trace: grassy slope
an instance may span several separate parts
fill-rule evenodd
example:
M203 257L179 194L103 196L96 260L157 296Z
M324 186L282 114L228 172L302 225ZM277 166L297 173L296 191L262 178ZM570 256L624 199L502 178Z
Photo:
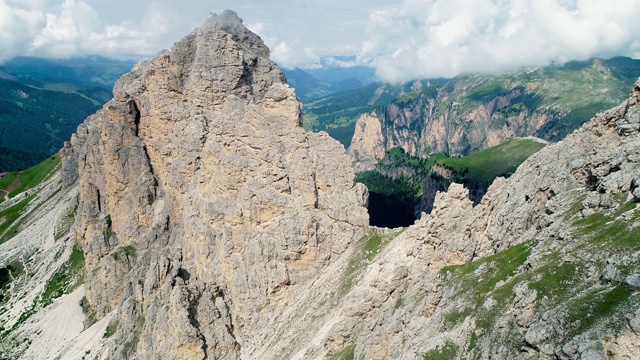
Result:
M607 265L607 259L626 259L616 266L622 278L637 271L640 266L639 258L626 256L640 251L640 227L631 227L630 223L640 221L640 214L636 204L620 200L617 208L605 213L596 213L582 218L579 214L582 198L577 198L574 208L565 214L565 220L571 231L571 238L563 240L559 247L556 239L534 240L524 242L497 254L462 265L445 267L440 271L447 296L463 306L451 308L445 316L445 327L449 330L461 325L470 316L474 321L473 333L468 339L467 349L472 350L479 337L492 342L491 347L505 346L518 353L524 341L522 333L515 331L505 338L495 327L497 319L507 314L514 301L514 288L525 285L536 292L535 310L537 314L545 314L555 323L562 324L563 332L548 340L556 345L564 344L576 336L597 328L619 329L626 323L625 314L634 311L640 303L639 298L619 282L602 283L599 278L592 279L584 276L590 272L602 273ZM507 319L508 326L518 328L512 317ZM485 305L490 300L494 303L490 308Z
M419 203L422 195L423 185L432 167L437 165L450 169L454 175L452 179L440 179L448 184L451 180L462 184L479 194L483 194L497 176L509 177L521 163L544 146L541 142L529 139L512 139L500 145L460 158L450 158L443 154L435 154L426 159L412 156L407 154L400 148L395 148L387 151L385 158L379 162L375 170L357 174L356 181L364 183L368 188L371 195L369 208L372 224L388 227L406 226L413 223L416 214L414 210Z
M61 154L55 154L42 162L26 170L17 172L11 172L0 179L0 190L3 194L3 198L8 195L9 199L10 198L17 194L36 186L49 177L61 164Z
M47 306L52 303L55 299L65 294L68 294L72 292L84 283L84 270L85 260L83 251L75 245L68 260L54 275L50 280L47 285L39 300L42 306Z
M74 246L69 257L48 281L43 291L34 301L30 308L21 314L17 322L10 328L5 328L3 324L0 324L0 341L5 340L10 337L12 332L18 328L40 309L52 304L55 300L65 294L68 294L72 292L84 283L85 273L85 259L83 251L76 246ZM16 338L10 340L16 341Z
M545 144L531 139L511 139L502 144L477 152L461 158L455 158L443 157L435 162L437 164L452 169L461 173L465 173L465 179L475 183L490 184L496 177L501 176L507 177L514 173L518 166L524 162L527 158L538 151L545 146Z
M502 112L520 110L525 107L531 111L542 109L553 109L563 115L545 125L536 135L554 141L559 140L591 118L597 113L616 106L628 96L629 90L640 74L640 60L619 57L608 60L596 59L580 62L574 61L561 66L550 66L542 68L528 69L496 76L466 75L456 79L458 84L449 96L449 100L460 99L462 109L470 110L485 102L516 88L526 88L529 95L515 99L513 104Z
M133 66L133 61L119 61L97 57L63 60L51 60L28 57L19 57L0 65L0 72L4 75L0 82L0 172L20 170L35 165L60 149L64 141L68 140L70 136L84 119L95 112L112 97L112 87L116 80Z
M38 188L39 185L48 180L60 170L61 156L57 154L39 164L22 172L11 173L0 179L0 189L10 194L10 198L23 194L19 201L0 211L0 244L6 242L22 230L27 223L32 224L35 216L39 216L42 205L55 197L59 190L58 183L54 182L52 188ZM60 266L52 269L44 287L39 290L35 299L25 307L11 327L6 324L0 323L0 344L5 341L9 344L23 344L23 339L17 339L14 331L30 320L32 316L41 309L53 303L56 299L77 289L84 281L85 260L83 251L75 246L67 253L68 256ZM42 256L36 256L28 260L28 266L21 261L27 261L27 255L11 263L10 271L13 276L7 280L8 271L0 271L0 311L6 311L7 302L17 294L15 287L33 286L29 282L41 265ZM66 215L65 219L61 226L56 226L54 233L55 247L48 250L56 260L62 255L65 248L73 246L67 239L62 240L63 236L69 233L75 216L75 211ZM20 355L19 351L8 357L12 358ZM6 348L0 350L0 358L7 355L2 353Z
M17 172L8 174L0 179L0 202L31 189L49 178L55 171L59 169L61 157L58 153L43 162L23 172ZM20 217L24 212L25 209L35 196L35 194L30 194L22 200L0 212L0 244L5 242L11 238L17 231L21 224Z

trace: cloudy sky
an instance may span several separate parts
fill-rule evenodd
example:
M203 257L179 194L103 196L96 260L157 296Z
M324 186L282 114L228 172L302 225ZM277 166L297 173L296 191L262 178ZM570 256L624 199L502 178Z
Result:
M317 67L321 57L336 55L356 55L357 63L375 67L380 78L394 83L421 77L449 77L467 71L494 72L525 66L537 66L596 56L607 57L622 55L640 58L640 0L273 0L0 0L0 62L19 55L51 57L65 57L97 54L122 58L143 58L153 56L160 49L167 48L204 21L210 12L220 12L228 8L235 9L250 29L258 33L272 50L272 59L285 67Z

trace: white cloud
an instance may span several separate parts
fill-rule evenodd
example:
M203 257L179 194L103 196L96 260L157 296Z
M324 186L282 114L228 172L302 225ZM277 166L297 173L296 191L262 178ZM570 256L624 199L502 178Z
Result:
M640 58L640 26L635 25L640 17L640 0L403 0L301 0L270 2L254 0L191 0L187 3L171 0L0 0L0 62L18 55L32 55L48 57L67 57L94 54L123 58L149 57L170 46L203 22L211 12L220 12L228 8L236 10L251 30L258 33L272 50L272 59L286 67L315 67L324 65L320 59L338 55L358 55L354 61L330 63L336 66L350 66L354 64L370 64L376 66L379 76L389 81L401 81L421 77L452 76L464 71L497 71L524 65L537 65L595 56L629 55Z
M360 57L371 60L376 67L379 77L389 82L399 82L422 77L451 77L463 72L496 72L523 66L540 65L599 56L607 57L617 55L637 56L639 52L640 27L636 24L640 15L640 1L636 0L405 0L402 5L389 11L372 13Z
M36 52L45 49L47 54L57 57L63 57L67 54L77 53L81 43L87 40L94 40L100 36L91 31L92 24L96 23L98 16L92 8L83 1L69 0L65 0L60 15L49 13L45 14L46 20L46 25L35 38L32 43L30 50Z
M45 17L43 13L38 11L34 11L40 3L36 1L27 1L21 2L0 0L0 63L5 60L24 53L28 47L29 41L38 33L40 28L45 24Z
M271 59L276 62L279 66L287 68L294 68L302 64L307 64L311 66L320 62L320 57L313 53L312 49L308 47L298 51L291 48L286 42L282 41L275 45L271 51Z
M170 40L177 41L180 37L171 33L176 31L176 22L169 17L170 11L156 2L152 2L142 7L130 8L130 18L123 18L120 22L106 23L97 11L86 2L81 0L64 0L58 12L49 12L45 14L46 24L32 41L28 54L40 56L61 58L94 54L128 58L149 56L166 47L170 47ZM188 30L182 29L185 35Z
M0 61L9 59L17 55L31 55L47 57L68 57L91 54L124 58L149 57L170 46L205 21L210 12L221 12L228 8L234 9L251 29L259 34L268 46L274 50L274 60L288 67L317 64L317 56L352 55L359 52L369 12L398 0L355 0L348 2L341 0L300 0L276 2L266 2L254 0L191 0L187 3L168 0L0 0Z
M0 0L0 62L22 55L62 58L95 54L123 58L135 58L148 57L171 45L203 22L209 14L210 6L206 1L195 2L189 6L166 0L155 1L99 0Z
M245 24L249 30L257 34L257 33L261 33L264 31L265 27L265 26L263 23L259 22L251 24Z

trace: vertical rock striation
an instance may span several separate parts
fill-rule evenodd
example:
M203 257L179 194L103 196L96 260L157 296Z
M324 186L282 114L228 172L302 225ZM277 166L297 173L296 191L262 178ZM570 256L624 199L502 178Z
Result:
M149 62L140 64L116 83L113 100L81 126L64 149L63 176L68 183L78 181L79 203L75 232L86 255L86 298L99 317L116 312L115 332L109 344L112 358L126 358L135 353L138 358L235 358L269 336L269 323L286 305L286 299L302 291L309 281L361 236L368 222L366 186L353 183L354 175L343 147L325 134L306 134L301 126L301 106L278 66L269 60L269 51L258 36L248 31L234 12L228 11L211 16L204 25Z
M526 109L512 110L513 106L524 97L533 95L520 87L482 103L472 103L462 106L466 100L466 91L473 87L471 83L462 83L445 87L436 92L425 92L413 100L392 102L384 109L362 115L356 122L356 129L348 152L357 164L359 170L370 170L385 155L385 151L397 147L402 148L409 154L422 157L442 152L450 156L465 156L472 152L501 144L509 139L517 137L534 136L547 137L543 130L544 125L552 121L556 121L561 112L550 109Z

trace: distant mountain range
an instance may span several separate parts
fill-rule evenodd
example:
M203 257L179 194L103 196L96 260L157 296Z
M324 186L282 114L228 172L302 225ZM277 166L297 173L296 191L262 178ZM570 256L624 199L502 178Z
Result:
M296 93L303 103L307 103L330 95L342 92L359 89L369 84L375 83L377 80L374 69L362 66L355 66L346 68L338 67L328 67L317 69L303 69L299 68L291 69L284 69L288 84L296 89Z
M22 170L38 163L59 150L81 122L88 116L96 111L112 97L112 88L116 80L124 73L130 70L134 63L129 61L119 61L101 57L61 60L54 60L26 57L19 57L3 64L0 68L0 172Z
M47 59L32 57L17 57L0 65L0 78L18 81L25 84L49 90L57 90L66 85L65 90L78 89L95 86L111 89L116 80L125 72L129 71L136 62L130 61L122 61L99 56L89 56L91 57L64 59Z
M532 68L500 75L463 74L453 79L420 80L398 85L377 83L374 69L361 66L285 70L289 85L295 88L304 105L304 125L307 130L326 131L348 148L351 144L357 121L363 114L373 115L381 124L384 151L396 147L403 147L409 154L421 156L440 152L453 156L465 155L477 150L496 145L511 137L533 135L552 141L559 140L598 112L615 105L627 96L627 90L640 74L640 61L622 57L607 60L599 59L540 68ZM133 66L133 62L121 61L95 56L81 59L53 60L28 57L16 58L0 66L0 171L18 170L35 164L58 150L80 122L112 97L111 89L116 80ZM352 150L363 159L378 160L361 151L357 143Z
M463 74L453 79L419 80L400 85L373 84L352 90L334 93L318 99L304 102L304 124L307 129L315 131L324 130L347 146L351 146L360 159L378 160L361 149L359 144L351 144L357 121L365 113L378 120L380 130L382 152L395 147L403 147L409 154L423 156L440 152L453 156L459 156L499 144L512 137L535 136L552 141L560 140L596 114L617 104L628 96L628 90L640 75L640 60L617 57L609 60L599 59L538 68L528 68L499 75Z
M349 78L334 82L324 81L315 77L308 72L299 68L291 70L285 70L285 74L287 78L288 84L296 89L296 94L303 102L307 102L339 92L353 90L363 87L363 83L355 78Z

